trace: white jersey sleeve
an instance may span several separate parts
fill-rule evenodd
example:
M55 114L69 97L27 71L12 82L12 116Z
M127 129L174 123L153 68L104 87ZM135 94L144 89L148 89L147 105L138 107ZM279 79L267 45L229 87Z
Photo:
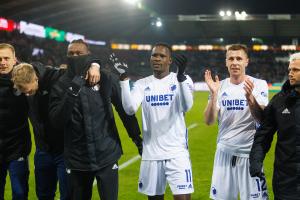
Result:
M143 99L143 91L138 81L135 83L133 88L131 92L130 89L129 80L124 80L126 81L120 81L121 90L122 104L125 111L128 115L132 115L136 113Z
M179 83L179 89L180 91L179 96L181 104L181 108L183 112L186 112L192 108L193 102L193 83L192 79L188 76L185 76L188 78L183 82Z
M253 78L254 85L256 86L253 91L253 96L254 96L256 100L259 105L267 106L268 102L268 86L266 81L265 80L257 79Z

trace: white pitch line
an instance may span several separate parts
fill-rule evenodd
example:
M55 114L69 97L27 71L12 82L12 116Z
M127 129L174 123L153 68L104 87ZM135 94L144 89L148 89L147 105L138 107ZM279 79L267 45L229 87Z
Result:
M139 155L137 155L133 157L127 161L123 163L119 166L119 171L120 171L130 165L134 163L142 157ZM189 125L187 129L189 130L194 128L198 126L198 123L194 123L190 125L190 127ZM94 187L97 183L96 178L93 183L93 185Z

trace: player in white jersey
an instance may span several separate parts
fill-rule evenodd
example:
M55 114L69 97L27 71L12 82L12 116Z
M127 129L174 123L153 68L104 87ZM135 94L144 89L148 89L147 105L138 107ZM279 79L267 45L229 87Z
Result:
M268 87L266 81L246 75L246 70L249 60L246 46L239 44L234 44L227 49L226 58L226 64L230 77L222 81L216 76L214 81L209 70L205 71L205 79L210 91L210 97L205 112L205 122L209 125L213 124L218 116L219 130L217 140L217 148L215 156L210 195L210 199L223 200L236 200L240 194L240 200L263 200L268 199L265 177L261 179L251 177L249 171L249 155L253 141L256 128L262 117L262 112L268 101Z
M134 114L142 103L143 146L143 149L138 189L142 193L148 195L148 200L163 200L167 182L172 191L175 200L190 200L192 191L194 191L192 179L192 171L187 142L187 130L184 119L184 113L188 111L192 106L193 102L193 83L190 77L184 74L187 61L186 56L179 56L175 57L175 63L178 68L177 74L169 71L170 66L172 62L171 55L171 48L162 42L154 46L151 54L150 63L153 70L153 75L147 77L136 81L132 90L130 92L129 81L124 73L126 70L126 65L116 62L116 58L112 57L115 68L122 74L120 83L122 92L122 101L124 109L129 115Z

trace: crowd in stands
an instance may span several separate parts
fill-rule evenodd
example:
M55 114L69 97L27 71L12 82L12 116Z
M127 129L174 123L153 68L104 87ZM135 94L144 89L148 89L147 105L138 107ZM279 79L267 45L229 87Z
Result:
M39 61L45 64L53 66L59 66L66 62L66 55L67 43L41 38L26 36L15 31L13 32L0 31L0 43L11 43L16 49L16 54L20 62L26 62ZM277 58L287 58L291 52L274 50L270 50L266 51L249 51L250 59L249 65L246 73L255 77L267 80L268 83L281 82L287 79L287 72L288 62ZM225 58L225 51L177 51L174 53L183 53L188 57L189 63L186 71L192 78L194 82L199 81L204 81L204 71L208 68L212 70L213 74L217 74L222 79L228 76L227 69L224 62ZM101 47L91 45L90 48L92 52L102 60L103 66L108 67L108 55L112 52L114 52L130 66L130 74L133 79L138 79L150 75L152 71L149 63L150 51L124 50L112 50L108 47ZM176 68L172 67L173 72Z

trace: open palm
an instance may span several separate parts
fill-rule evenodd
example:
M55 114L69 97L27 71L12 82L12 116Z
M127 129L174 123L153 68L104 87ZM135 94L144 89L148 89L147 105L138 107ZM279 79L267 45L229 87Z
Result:
M211 72L210 70L206 70L205 73L205 81L208 86L210 91L212 92L210 93L217 93L220 87L220 83L219 79L217 75L215 77L215 82L212 77Z

